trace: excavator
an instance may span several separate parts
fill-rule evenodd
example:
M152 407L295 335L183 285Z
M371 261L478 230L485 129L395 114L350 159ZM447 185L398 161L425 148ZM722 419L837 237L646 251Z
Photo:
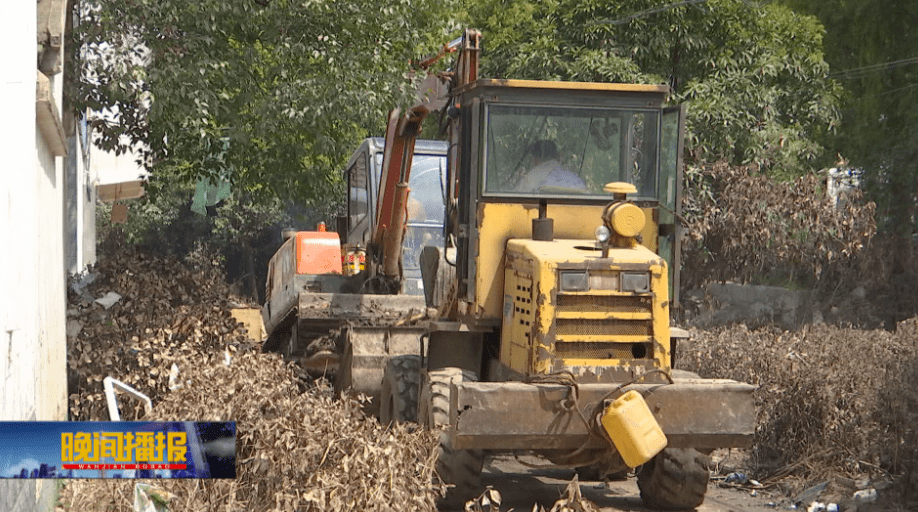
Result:
M347 183L347 214L338 218L335 233L322 227L315 231L284 231L285 241L269 261L265 303L261 310L267 336L264 349L281 352L288 359L297 361L309 374L332 378L339 390L369 397L366 412L377 415L383 370L389 357L418 353L419 337L426 331L428 316L418 257L424 244L442 244L447 142L416 140L425 117L443 104L439 79L423 81L418 103L404 113L399 108L390 111L385 138L366 138L351 157L344 172ZM423 65L428 66L440 57L434 57Z
M340 368L341 347L355 344L371 351L356 354L355 371L346 379L335 379L356 393L362 392L376 399L370 402L369 412L374 412L383 367L377 364L393 354L416 352L417 336L421 333L427 311L418 254L426 243L442 243L446 143L441 141L416 141L416 151L403 173L396 163L395 172L403 177L402 189L410 186L414 193L410 198L403 196L399 229L391 229L391 201L386 216L379 211L384 197L391 197L391 192L383 193L389 174L383 166L386 143L383 138L368 138L361 143L346 166L348 216L338 217L337 232L329 232L322 222L315 231L285 230L283 243L269 263L265 305L260 309L268 336L264 349L280 352L315 376L335 376ZM383 337L389 348L376 350L380 344L360 342Z
M413 422L439 431L437 478L448 487L441 503L452 507L481 494L480 479L484 458L498 454L537 455L547 466L573 468L586 476L635 472L642 500L653 509L693 509L703 502L709 478L707 456L716 448L751 447L755 427L754 386L730 380L708 379L674 368L676 348L688 335L669 322L679 305L681 162L685 107L667 106L668 86L478 78L481 33L466 29L462 37L444 46L439 55L456 54L452 69L438 75L446 90L437 109L430 102L390 115L374 226L361 241L368 256L359 291L297 291L299 310L317 309L350 320L337 334L334 349L336 387L373 397L371 410L384 422ZM418 256L423 292L423 319L402 309L400 255L410 205L409 171L421 120L438 109L447 140L442 200L442 233L422 247ZM299 326L322 325L311 316ZM360 217L349 205L348 219ZM310 312L283 313L306 318Z

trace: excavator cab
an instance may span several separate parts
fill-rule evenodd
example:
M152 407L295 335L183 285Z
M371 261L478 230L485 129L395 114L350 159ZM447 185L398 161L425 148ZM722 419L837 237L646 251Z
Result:
M458 305L464 317L476 323L500 320L504 297L502 268L507 240L532 237L530 221L538 216L539 204L545 204L554 226L553 238L595 242L603 210L613 198L603 189L609 182L630 182L637 190L627 198L640 207L647 220L637 237L640 244L666 260L668 307L672 312L678 303L679 236L677 223L684 116L682 107L663 106L669 91L667 86L500 80L477 80L454 90L454 100L461 107L451 129L450 200L447 218L456 220L446 228L455 243Z
M425 245L443 245L443 226L446 165L446 143L441 141L418 140L415 144L409 181L410 194L407 201L407 219L402 247L401 262L403 275L399 294L420 296L424 294L419 261L420 252ZM352 156L345 171L348 187L347 216L339 234L345 242L345 261L358 263L346 268L351 275L366 269L360 267L359 262L366 259L367 248L373 244L372 228L380 201L378 192L381 186L385 141L381 138L367 138Z

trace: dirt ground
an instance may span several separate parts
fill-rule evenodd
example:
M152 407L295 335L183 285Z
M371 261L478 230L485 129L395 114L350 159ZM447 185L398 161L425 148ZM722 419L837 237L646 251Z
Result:
M549 509L561 497L574 475L573 470L553 469L530 469L510 456L502 456L486 462L482 485L491 486L501 492L503 499L501 510L529 511L537 504ZM700 512L765 512L787 507L792 503L788 500L764 491L755 491L721 487L715 482L711 482L704 504L696 510ZM603 511L612 512L636 512L654 510L645 506L640 498L636 480L633 476L626 480L606 482L582 481L580 485L583 498L590 501ZM522 457L525 462L532 464L544 463L533 457Z
M741 484L730 481L731 477L724 474L749 473L743 466L751 463L750 450L717 450L712 454L713 470L705 500L695 512L766 512L784 510L823 512L834 510L841 512L901 512L918 510L913 504L906 506L896 501L886 492L893 484L887 480L853 480L837 478L806 487L800 492L789 492L790 485L763 485L752 479ZM502 499L499 510L503 511L552 510L560 502L569 498L569 487L575 476L572 470L548 468L536 469L526 466L544 463L535 457L499 456L486 460L482 484L499 491ZM562 512L639 512L655 510L641 502L636 479L632 473L627 479L612 481L578 481L582 500L573 506L556 509ZM851 497L859 488L873 489L874 486L881 490L876 500L858 501ZM483 507L471 510L489 510Z

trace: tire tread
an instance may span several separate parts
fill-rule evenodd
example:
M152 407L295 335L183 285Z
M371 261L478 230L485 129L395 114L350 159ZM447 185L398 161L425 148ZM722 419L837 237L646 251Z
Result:
M651 507L669 510L689 510L698 507L704 500L709 479L706 456L693 449L681 449L672 448L664 450L644 466L638 474L638 484L642 500Z

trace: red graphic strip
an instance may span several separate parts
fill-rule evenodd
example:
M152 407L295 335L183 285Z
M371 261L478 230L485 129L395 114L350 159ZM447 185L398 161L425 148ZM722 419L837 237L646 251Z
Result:
M152 470L186 470L187 464L138 464L62 464L63 470Z

